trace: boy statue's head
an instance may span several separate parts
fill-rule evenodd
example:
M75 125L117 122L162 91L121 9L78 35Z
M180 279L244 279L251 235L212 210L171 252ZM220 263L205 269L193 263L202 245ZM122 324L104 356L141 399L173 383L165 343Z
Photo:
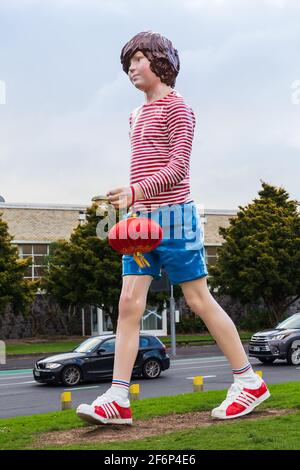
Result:
M120 58L124 72L125 71L128 75L132 58L138 51L150 61L150 69L156 76L160 78L161 82L174 88L177 76L180 69L180 63L177 49L174 48L171 41L159 33L151 31L145 31L137 34L127 42L127 44L122 49Z

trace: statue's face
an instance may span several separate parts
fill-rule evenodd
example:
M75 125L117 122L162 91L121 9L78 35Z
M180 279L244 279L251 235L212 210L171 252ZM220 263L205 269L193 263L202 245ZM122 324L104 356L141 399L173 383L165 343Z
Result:
M150 66L150 62L146 56L140 51L138 51L131 57L128 71L128 75L131 81L135 87L139 89L144 91L155 86L159 81L160 83L160 78L151 70Z

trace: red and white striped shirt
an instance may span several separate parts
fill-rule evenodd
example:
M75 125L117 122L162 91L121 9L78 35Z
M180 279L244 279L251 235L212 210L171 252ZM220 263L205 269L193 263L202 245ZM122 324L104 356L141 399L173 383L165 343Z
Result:
M187 203L194 200L190 195L190 158L196 121L194 112L185 102L183 97L175 90L173 90L163 98L150 103L146 103L134 109L129 117L131 152L130 185L138 183L142 189L145 198L137 200L130 209L151 211L163 205Z

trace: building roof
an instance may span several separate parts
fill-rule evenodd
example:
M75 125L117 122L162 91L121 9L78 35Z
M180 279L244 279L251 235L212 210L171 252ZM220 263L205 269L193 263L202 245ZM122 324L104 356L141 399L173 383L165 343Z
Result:
M57 204L41 203L0 203L0 214L2 213L3 220L7 222L9 229L15 243L49 243L61 239L69 239L73 231L83 219L82 215L90 205ZM225 227L229 225L230 221L230 217L236 216L237 210L221 209L206 209L203 204L196 204L199 213L204 234L204 240L206 245L220 245L223 241L218 232L220 226Z

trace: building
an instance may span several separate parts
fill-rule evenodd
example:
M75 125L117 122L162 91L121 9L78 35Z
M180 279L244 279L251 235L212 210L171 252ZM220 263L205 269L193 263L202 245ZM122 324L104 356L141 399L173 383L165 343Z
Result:
M20 258L32 257L33 262L26 274L27 279L39 279L43 274L43 258L49 254L49 247L51 243L60 239L69 239L72 232L78 225L84 223L85 219L86 205L35 204L9 203L0 198L0 212L3 220L7 222L10 234L13 238L12 243L18 247ZM236 211L228 210L204 209L201 205L197 205L203 230L206 261L208 265L216 263L218 247L222 245L222 238L218 232L220 226L225 227L229 226L230 218L236 216ZM161 316L153 306L147 306L141 325L141 331L146 331L154 334L167 335L167 313L165 308ZM109 313L95 307L91 307L91 331L95 334L109 333L111 329Z

